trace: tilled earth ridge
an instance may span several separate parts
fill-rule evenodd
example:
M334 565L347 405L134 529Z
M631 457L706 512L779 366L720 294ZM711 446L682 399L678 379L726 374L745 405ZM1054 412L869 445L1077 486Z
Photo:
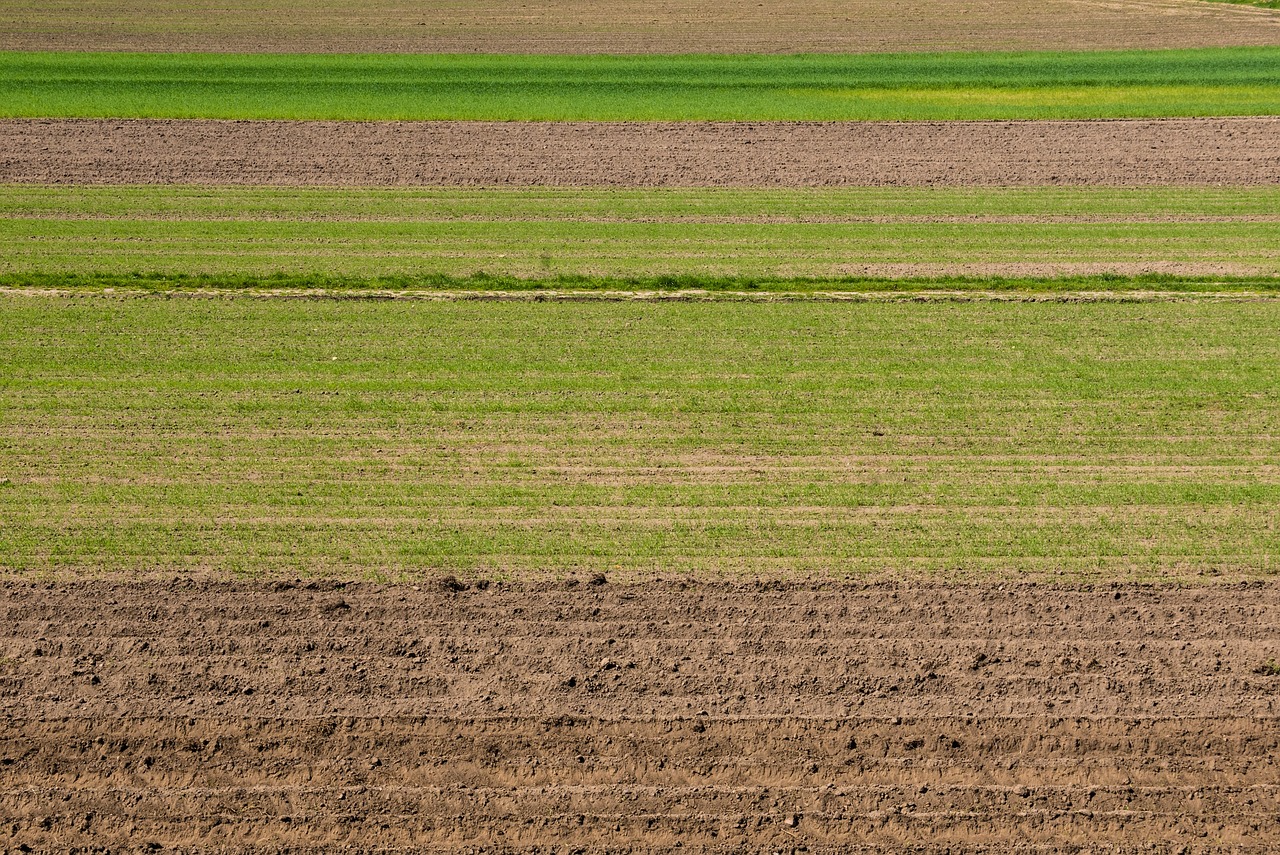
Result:
M613 584L598 580L530 585L160 582L6 583L0 596L0 848L10 851L469 851L690 852L1068 851L1203 852L1273 851L1280 840L1280 726L1280 583L1186 588L1151 586L1104 587L678 583Z
M1092 121L791 123L327 122L173 120L0 120L0 183L260 185L269 186L507 186L732 187L923 186L1269 184L1280 182L1280 117Z
M1280 15L1273 10L1191 0L1061 0L1052 4L1027 0L934 0L925 16L886 0L809 0L731 4L709 0L665 0L629 5L609 0L535 0L519 3L473 0L426 4L379 0L362 3L318 3L302 8L285 0L221 3L198 2L177 4L163 0L43 0L0 0L0 50L72 50L284 52L605 53L768 53L1157 48L1276 44L1280 36Z

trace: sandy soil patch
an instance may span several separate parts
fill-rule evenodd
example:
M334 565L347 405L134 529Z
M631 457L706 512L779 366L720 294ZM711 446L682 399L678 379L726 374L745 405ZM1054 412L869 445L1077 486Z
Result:
M1280 586L1099 587L652 583L632 587L584 578L532 586L425 583L416 586L291 582L7 583L0 598L0 847L217 847L221 851L346 851L377 839L385 851L441 851L466 844L517 850L550 845L620 850L745 851L900 851L904 845L957 846L970 851L1055 851L1104 839L1118 848L1264 851L1280 836L1275 817Z
M0 122L0 182L71 184L185 184L295 186L497 186L738 187L919 186L1269 184L1280 182L1280 117L1216 119L914 123L709 123L273 122L130 120L12 120Z

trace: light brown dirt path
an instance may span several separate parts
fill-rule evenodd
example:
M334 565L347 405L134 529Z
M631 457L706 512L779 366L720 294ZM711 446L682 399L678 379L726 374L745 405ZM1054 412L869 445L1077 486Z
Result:
M0 183L419 186L791 187L893 185L1048 185L1271 184L1280 182L1280 117L1252 118L1047 122L873 123L705 123L279 122L96 120L0 120Z
M646 3L620 3L615 0L453 0L447 3L423 3L406 0L317 0L304 6L288 0L52 0L0 0L0 49L61 49L174 51L605 53L765 53L1148 48L1280 44L1280 11L1187 0L935 0L924 6L892 0L805 0L729 3L712 0L656 0Z
M10 583L0 587L0 848L195 851L528 851L837 852L953 848L968 852L1072 851L1105 841L1117 851L1262 852L1280 845L1280 675L1280 584L1187 588L1118 586L1088 590L1030 586L754 585L658 583L628 586L583 582L470 588L248 582Z

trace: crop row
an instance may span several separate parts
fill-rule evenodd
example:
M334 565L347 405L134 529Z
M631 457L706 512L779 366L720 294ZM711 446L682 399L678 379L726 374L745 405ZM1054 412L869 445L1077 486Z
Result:
M0 52L0 117L63 117L400 120L904 120L1098 118L1181 116L1269 115L1280 101L1280 47L1147 51L748 56L284 55Z

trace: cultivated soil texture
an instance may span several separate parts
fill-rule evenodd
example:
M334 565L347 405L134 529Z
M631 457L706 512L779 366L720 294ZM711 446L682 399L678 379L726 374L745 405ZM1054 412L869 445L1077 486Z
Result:
M11 120L0 122L0 183L261 185L268 186L526 186L731 187L1101 185L1280 184L1280 117L1250 118L1078 121L858 123L782 123L307 122L174 120Z
M1010 852L1092 850L1160 852L1271 852L1279 836L1280 585L1053 587L648 582L629 586L585 576L535 585L459 582L450 578L399 586L321 582L7 582L0 597L0 850L23 851L360 851L794 852L923 851Z
M1280 42L1280 11L1195 0L1060 0L1051 4L1029 0L939 0L924 8L890 0L815 0L729 4L709 0L667 0L629 5L611 0L533 0L521 3L479 0L426 4L386 0L355 4L342 0L322 0L303 9L286 0L171 3L164 0L69 0L0 0L0 49L254 52L727 53L885 52L915 51L1151 48L1275 44Z

